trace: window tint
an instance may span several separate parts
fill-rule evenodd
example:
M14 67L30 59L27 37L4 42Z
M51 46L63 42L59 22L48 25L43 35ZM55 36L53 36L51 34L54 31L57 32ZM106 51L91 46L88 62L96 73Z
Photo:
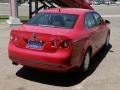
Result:
M94 25L96 24L94 19L91 13L87 13L89 14L86 14L85 19L85 26L89 28L96 26Z
M67 14L62 14L58 13L60 14L54 13L40 13L38 14L31 19L28 23L28 24L33 25L43 26L58 27L69 28L73 28L77 20L78 16L79 15Z
M100 25L101 24L103 20L101 16L97 13L93 13L93 15L96 21L97 25Z

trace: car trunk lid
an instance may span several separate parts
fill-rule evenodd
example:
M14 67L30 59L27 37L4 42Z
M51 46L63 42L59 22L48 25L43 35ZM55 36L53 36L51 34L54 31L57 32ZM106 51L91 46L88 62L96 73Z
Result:
M27 25L23 25L23 26L13 29L12 34L11 32L12 36L16 36L14 38L14 43L17 47L22 48L24 48L32 50L36 50L50 52L56 52L54 51L58 50L59 44L64 41L65 41L64 43L68 42L66 43L69 44L70 38L69 39L69 34L71 31L71 29L65 30L67 29L53 28L45 27L33 26Z

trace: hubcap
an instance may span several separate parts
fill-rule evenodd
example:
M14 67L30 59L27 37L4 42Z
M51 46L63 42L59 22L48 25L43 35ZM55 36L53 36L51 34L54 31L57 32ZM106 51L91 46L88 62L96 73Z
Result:
M110 35L108 35L106 43L106 46L110 45L109 44Z
M84 67L85 71L88 70L89 65L90 61L90 56L89 52L87 52L85 58L84 63Z

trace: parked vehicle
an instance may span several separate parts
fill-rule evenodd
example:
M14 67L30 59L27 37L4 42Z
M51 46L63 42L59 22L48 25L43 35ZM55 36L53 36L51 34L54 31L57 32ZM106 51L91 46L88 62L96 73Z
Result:
M120 5L120 0L117 0L115 3L115 4Z
M92 4L96 5L100 5L101 4L100 0L92 0L92 2L91 0Z
M90 5L93 3L89 2L89 0L52 0L65 7L81 8L88 9L94 10L93 9Z
M48 9L40 11L37 15L32 18L27 24L24 24L15 28L11 30L10 39L8 50L9 57L15 65L20 64L24 66L27 66L40 69L52 71L57 72L65 72L73 70L77 68L81 68L85 73L87 71L90 65L91 59L103 46L108 46L109 44L110 34L110 30L108 26L109 22L108 20L104 20L96 11L92 10L75 8L54 8L52 9Z

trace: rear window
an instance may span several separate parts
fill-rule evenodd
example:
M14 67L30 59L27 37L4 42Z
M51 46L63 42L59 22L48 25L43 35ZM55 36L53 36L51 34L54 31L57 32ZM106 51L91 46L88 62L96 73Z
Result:
M73 28L75 24L78 17L78 15L68 14L63 14L59 13L61 14L56 13L58 14L54 13L40 13L38 14L31 19L28 23L29 25L44 26L54 27L67 28Z

